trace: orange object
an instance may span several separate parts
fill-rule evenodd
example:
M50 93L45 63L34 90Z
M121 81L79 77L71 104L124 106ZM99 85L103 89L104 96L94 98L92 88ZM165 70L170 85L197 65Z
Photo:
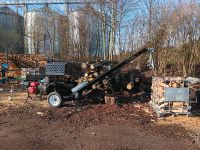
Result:
M9 63L9 69L8 70L10 71L6 72L6 76L9 77L17 77L21 76L21 70L19 70L19 68L13 63Z

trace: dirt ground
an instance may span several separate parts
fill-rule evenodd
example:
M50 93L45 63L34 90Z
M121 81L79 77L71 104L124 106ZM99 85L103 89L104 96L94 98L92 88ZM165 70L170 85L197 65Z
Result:
M200 149L200 119L198 116L192 117L183 116L173 117L170 116L158 119L155 114L149 106L148 102L136 102L120 105L122 106L108 106L104 104L91 104L76 108L76 107L68 105L58 109L53 109L49 107L46 100L41 101L34 96L32 100L25 102L26 98L26 93L20 92L15 93L13 101L6 100L10 93L6 92L7 93L0 93L0 149L17 150L19 149L24 150L39 150L54 149L63 150L61 149L72 150L80 149L87 150L141 150L158 150L163 150L167 149L174 150L196 150Z

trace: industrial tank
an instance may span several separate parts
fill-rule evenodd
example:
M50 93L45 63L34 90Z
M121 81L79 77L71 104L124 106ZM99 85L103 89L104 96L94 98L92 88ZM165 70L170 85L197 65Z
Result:
M71 12L69 15L69 32L70 42L71 48L75 54L80 55L84 54L87 57L93 56L102 57L105 50L103 48L103 43L102 26L102 22L100 18L99 17L86 12L83 10L76 10L78 11Z
M24 30L23 25L24 21L23 17L18 14L8 7L7 6L4 6L0 7L0 45L0 52L5 52L6 50L10 50L14 52L15 53L23 53L24 51Z
M30 54L38 53L43 54L49 54L51 55L60 54L61 50L60 36L59 31L59 19L61 15L58 14L47 8L44 8L40 10L34 10L30 12L27 12L24 17L25 19L25 42L26 52Z

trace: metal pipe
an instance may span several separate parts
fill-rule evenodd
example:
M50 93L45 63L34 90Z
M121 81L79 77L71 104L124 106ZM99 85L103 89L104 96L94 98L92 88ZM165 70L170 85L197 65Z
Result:
M22 1L10 0L11 1L3 0L5 1L1 1L0 4L1 5L5 5L3 6L8 5L34 5L49 4L80 4L93 3L97 3L97 1L95 0L75 0L77 1L71 0L44 0L40 1L34 0L28 0L24 1L20 0Z

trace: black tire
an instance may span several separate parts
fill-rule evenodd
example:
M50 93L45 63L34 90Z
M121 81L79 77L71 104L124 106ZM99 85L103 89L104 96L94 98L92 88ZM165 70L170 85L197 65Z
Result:
M56 92L53 92L49 94L47 98L49 105L52 107L58 108L59 107L62 105L62 98L60 94Z

